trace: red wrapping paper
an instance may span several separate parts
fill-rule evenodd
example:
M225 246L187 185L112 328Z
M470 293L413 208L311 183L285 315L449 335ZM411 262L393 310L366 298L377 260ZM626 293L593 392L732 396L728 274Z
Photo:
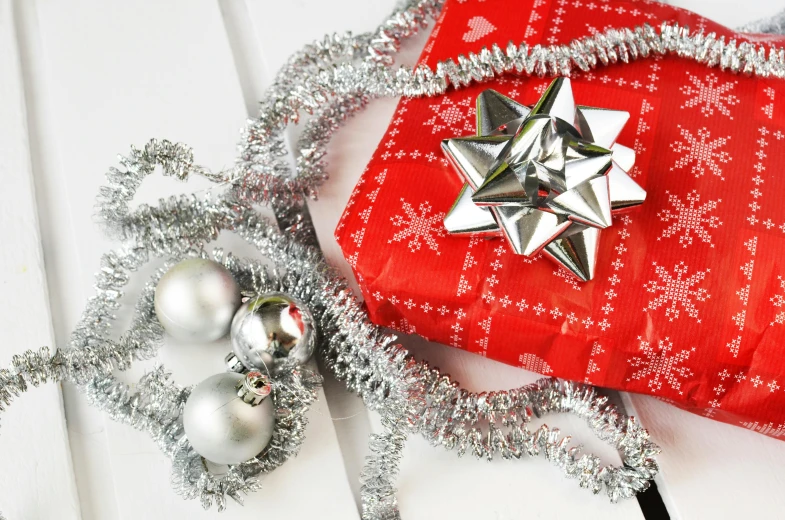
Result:
M572 77L576 103L625 110L632 115L618 142L635 149L638 155L631 176L648 191L647 201L636 211L618 218L602 236L595 280L586 283L575 282L547 258L515 256L504 240L447 236L441 221L463 185L440 151L441 139L474 133L474 102L478 93L489 87L526 104L533 104L551 80L510 76L431 98L401 100L384 137L352 195L335 235L360 284L374 322L541 373L611 388L654 395L693 412L780 438L785 437L785 188L785 81L740 76L671 55L604 67ZM420 59L435 69L436 62L509 41L548 45L567 42L602 30L670 21L744 41L750 40L695 14L655 2L592 0L449 0ZM785 39L765 38L770 45L784 46Z

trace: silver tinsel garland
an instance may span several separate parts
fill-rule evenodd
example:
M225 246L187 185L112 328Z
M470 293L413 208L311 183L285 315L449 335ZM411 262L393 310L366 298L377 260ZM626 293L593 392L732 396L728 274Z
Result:
M670 54L735 73L765 77L785 78L785 49L726 39L713 33L693 32L674 23L663 23L658 30L647 24L631 28L609 29L596 35L574 40L569 44L545 46L509 43L504 50L497 45L438 63L435 70L427 66L393 68L379 58L378 51L370 52L357 63L358 49L369 36L334 35L295 54L280 71L261 104L260 116L246 124L240 147L240 160L235 170L225 179L232 182L238 197L255 201L288 204L302 196L315 197L319 185L326 180L325 146L335 129L374 98L385 97L442 95L450 86L461 88L475 82L489 81L503 74L530 76L569 76L603 66ZM299 122L300 110L315 115L307 123L298 145L297 172L293 177L287 162L282 133L287 124ZM440 2L424 0L416 3L407 11L415 14L399 17L411 21L410 25L398 25L398 40L414 33L424 14L438 9ZM334 57L328 64L326 56ZM317 56L309 61L312 52Z
M131 214L126 204L100 205L109 229L131 238L124 249L104 255L96 284L97 293L89 302L67 348L50 355L46 349L14 357L12 369L1 372L0 394L6 404L30 385L50 380L68 380L81 386L91 403L108 412L112 418L147 432L173 462L173 486L184 498L199 498L206 508L214 503L223 509L226 495L240 501L242 494L259 488L258 475L271 471L295 452L304 439L305 411L314 398L319 378L303 369L283 375L274 398L279 411L273 442L261 459L234 466L221 477L209 473L182 433L181 412L189 391L171 382L163 367L145 375L134 392L110 375L113 369L127 369L134 360L151 358L163 342L163 331L153 314L154 285L170 264L185 256L197 254L223 229L237 233L277 266L271 274L257 261L243 261L217 251L214 255L248 292L283 291L305 302L316 317L322 337L321 353L327 366L381 416L386 432L372 438L370 460L362 475L365 518L394 518L397 514L393 480L406 436L413 431L446 448L487 458L544 455L595 493L605 488L613 501L644 489L657 470L653 457L658 449L634 420L625 418L590 388L550 379L512 391L475 394L461 390L453 380L425 364L416 362L395 341L395 336L372 324L344 281L325 262L319 251L278 232L248 205L227 190L222 194L170 199L154 209L143 207ZM193 168L191 150L180 144L153 141L122 159L123 169L111 169L102 197L123 193L129 201L143 178L161 164L166 175L180 170L184 179ZM580 453L580 448L568 446L570 440L544 425L533 432L526 427L533 416L569 411L585 419L600 438L620 449L626 465L601 468L598 457ZM130 329L117 340L110 339L109 327L131 275L152 256L170 257L141 292ZM159 211L168 207L194 218L185 229L177 219L167 221Z
M385 432L371 437L369 460L362 474L363 518L399 518L394 482L406 437L418 432L435 445L489 459L542 455L596 494L604 489L613 502L644 490L657 472L656 447L636 421L621 414L590 387L548 378L515 390L474 394L461 389L450 377L413 358L395 342L395 336L372 324L344 281L325 262L320 252L279 231L259 217L250 204L260 201L291 209L305 197L313 197L327 177L324 160L328 141L341 124L377 96L430 96L509 73L524 75L568 75L600 66L670 53L714 67L760 76L785 77L785 51L707 35L667 23L656 30L648 25L627 29L614 29L561 46L508 45L504 50L497 46L428 67L392 69L392 57L404 40L426 25L441 10L441 0L409 0L372 33L332 35L294 54L280 71L261 104L260 116L246 125L235 169L214 173L194 165L190 148L165 141L153 141L120 159L121 168L108 171L108 186L99 191L99 212L111 236L124 241L124 249L103 255L95 291L66 349L27 351L13 358L11 368L0 370L0 411L22 392L48 381L70 381L84 390L89 400L118 420L147 432L173 461L173 484L180 495L224 508L226 495L241 501L241 494L259 488L258 476L282 464L304 440L305 414L319 384L318 376L303 369L281 375L275 437L264 457L234 467L224 476L210 475L183 435L180 414L189 389L177 386L162 367L144 376L135 392L112 376L112 371L127 369L134 360L151 358L161 344L163 333L152 312L152 294L160 269L139 298L131 328L118 340L110 339L109 326L129 278L152 255L171 260L201 253L222 229L236 232L277 266L270 275L258 261L243 261L217 251L214 256L228 267L246 290L280 290L308 303L321 328L320 353L327 367L381 417ZM128 206L143 179L158 167L181 180L195 173L229 186L219 195L173 197L131 212ZM620 450L624 466L602 466L595 455L583 454L554 428L527 429L532 417L565 412L584 418L598 437ZM287 165L283 131L303 110L311 114L299 141L295 176Z
M200 200L180 200L177 211L194 219L189 234L179 224L150 217L146 207L138 211L137 227L121 228L120 215L127 215L127 205L115 212L112 229L138 232L145 228L149 233L133 236L137 239L123 250L104 254L96 282L96 295L91 298L71 337L69 347L50 355L47 349L13 357L13 370L0 372L0 402L8 404L12 397L47 380L66 380L79 385L91 403L105 411L114 419L146 432L172 460L172 480L175 491L185 498L198 498L206 509L214 503L223 510L228 496L242 503L242 494L259 489L259 475L272 471L298 452L305 437L306 412L316 397L322 378L304 367L276 372L273 376L276 418L272 441L260 457L232 467L220 476L211 474L183 434L181 413L191 389L180 387L169 380L169 374L161 367L143 377L134 392L111 375L114 369L125 370L133 361L152 358L163 343L164 332L154 313L154 292L158 279L176 262L186 257L201 254L206 243L222 229L238 230L238 225L253 230L243 235L250 241L259 241L273 230L247 206L207 197ZM173 167L165 160L175 155L191 157L190 148L165 142L151 142L143 151L133 150L129 157L123 158L124 170L112 170L109 175L111 189L125 187L131 194L157 163L166 171ZM250 294L274 291L291 291L292 278L268 272L258 260L244 262L217 249L212 256L230 271L242 289ZM149 260L150 256L169 257L168 261L155 274L138 299L130 328L116 341L110 337L110 326L131 274ZM163 243L156 230L183 233L182 239Z

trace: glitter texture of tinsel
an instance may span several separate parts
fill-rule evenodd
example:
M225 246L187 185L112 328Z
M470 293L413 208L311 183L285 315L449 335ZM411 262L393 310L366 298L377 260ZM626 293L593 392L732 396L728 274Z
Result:
M144 376L134 390L111 375L138 360L152 358L163 343L163 331L153 312L154 286L167 267L186 256L207 256L203 249L222 229L238 234L276 267L271 272L257 259L239 259L218 249L211 256L229 269L246 292L283 291L309 305L320 331L319 353L328 369L382 418L383 432L372 436L361 488L364 519L398 519L395 481L407 436L419 433L435 446L488 459L498 456L513 459L542 455L595 494L604 490L613 502L645 490L658 471L654 456L660 451L635 419L622 414L589 386L548 378L514 390L482 393L470 393L437 369L413 359L390 333L373 324L345 281L327 264L319 250L301 243L295 234L283 234L259 216L251 204L264 202L290 209L306 198L315 198L319 187L326 179L326 145L341 125L375 98L386 96L432 96L503 75L569 76L573 71L625 63L667 53L725 70L763 77L785 77L785 50L687 30L672 23L606 30L559 46L497 45L441 62L433 69L426 66L393 68L393 57L404 40L425 27L441 10L443 0L408 0L374 31L358 35L332 34L290 56L262 100L259 117L247 121L234 168L216 174L195 164L190 147L156 139L120 158L120 168L111 168L98 197L99 215L109 235L123 242L122 248L103 255L95 290L68 344L51 352L46 348L13 356L11 368L0 369L0 412L29 387L53 381L76 383L92 403L116 419L148 433L172 462L172 480L176 493L224 509L227 496L241 502L243 494L259 488L259 476L275 469L298 450L305 437L306 411L315 398L321 377L303 367L275 375L276 427L271 445L259 457L233 467L220 477L209 473L182 433L182 409L191 389L178 386L162 366ZM602 466L599 458L570 445L570 438L545 425L530 430L531 419L552 413L571 413L583 418L599 438L617 449L623 458L622 466ZM145 177L157 169L184 181L192 174L202 175L216 183L215 192L171 197L154 206L141 205L133 212L128 206ZM141 293L130 329L115 341L108 330L131 275L154 256L167 261ZM310 114L299 139L294 173L287 162L284 128L300 121L301 111ZM782 15L749 27L766 32L782 32Z

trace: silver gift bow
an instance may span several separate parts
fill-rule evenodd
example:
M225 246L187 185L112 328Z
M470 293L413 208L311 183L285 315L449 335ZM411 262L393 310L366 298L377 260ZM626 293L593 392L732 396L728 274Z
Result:
M493 90L485 90L477 98L476 136L451 138L443 141L442 148L465 183L456 201L443 221L448 232L457 235L503 235L515 253L529 257L542 253L582 281L594 278L600 231L611 225L612 215L627 211L643 203L647 194L628 174L635 162L635 151L615 141L629 118L629 112L575 105L570 78L557 78L551 83L537 103L531 109Z

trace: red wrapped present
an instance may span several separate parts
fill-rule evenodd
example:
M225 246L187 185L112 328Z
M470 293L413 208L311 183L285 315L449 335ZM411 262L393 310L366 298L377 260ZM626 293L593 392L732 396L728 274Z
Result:
M374 322L538 372L615 389L656 395L691 411L778 437L785 437L785 207L785 178L778 168L785 163L785 80L738 74L669 53L573 73L571 81L576 103L630 112L630 119L616 141L637 152L630 176L649 193L645 202L631 213L613 216L613 225L601 233L594 279L583 283L540 255L516 255L503 238L448 236L443 220L464 185L440 149L442 139L475 134L475 99L489 87L527 106L535 103L552 80L509 74L434 98L402 99L376 153L353 193L335 235L354 270ZM652 1L574 0L449 0L420 59L429 66L497 44L504 50L509 40L548 47L609 29L674 22L740 42L752 40L686 11ZM785 47L785 38L759 37L768 46Z

